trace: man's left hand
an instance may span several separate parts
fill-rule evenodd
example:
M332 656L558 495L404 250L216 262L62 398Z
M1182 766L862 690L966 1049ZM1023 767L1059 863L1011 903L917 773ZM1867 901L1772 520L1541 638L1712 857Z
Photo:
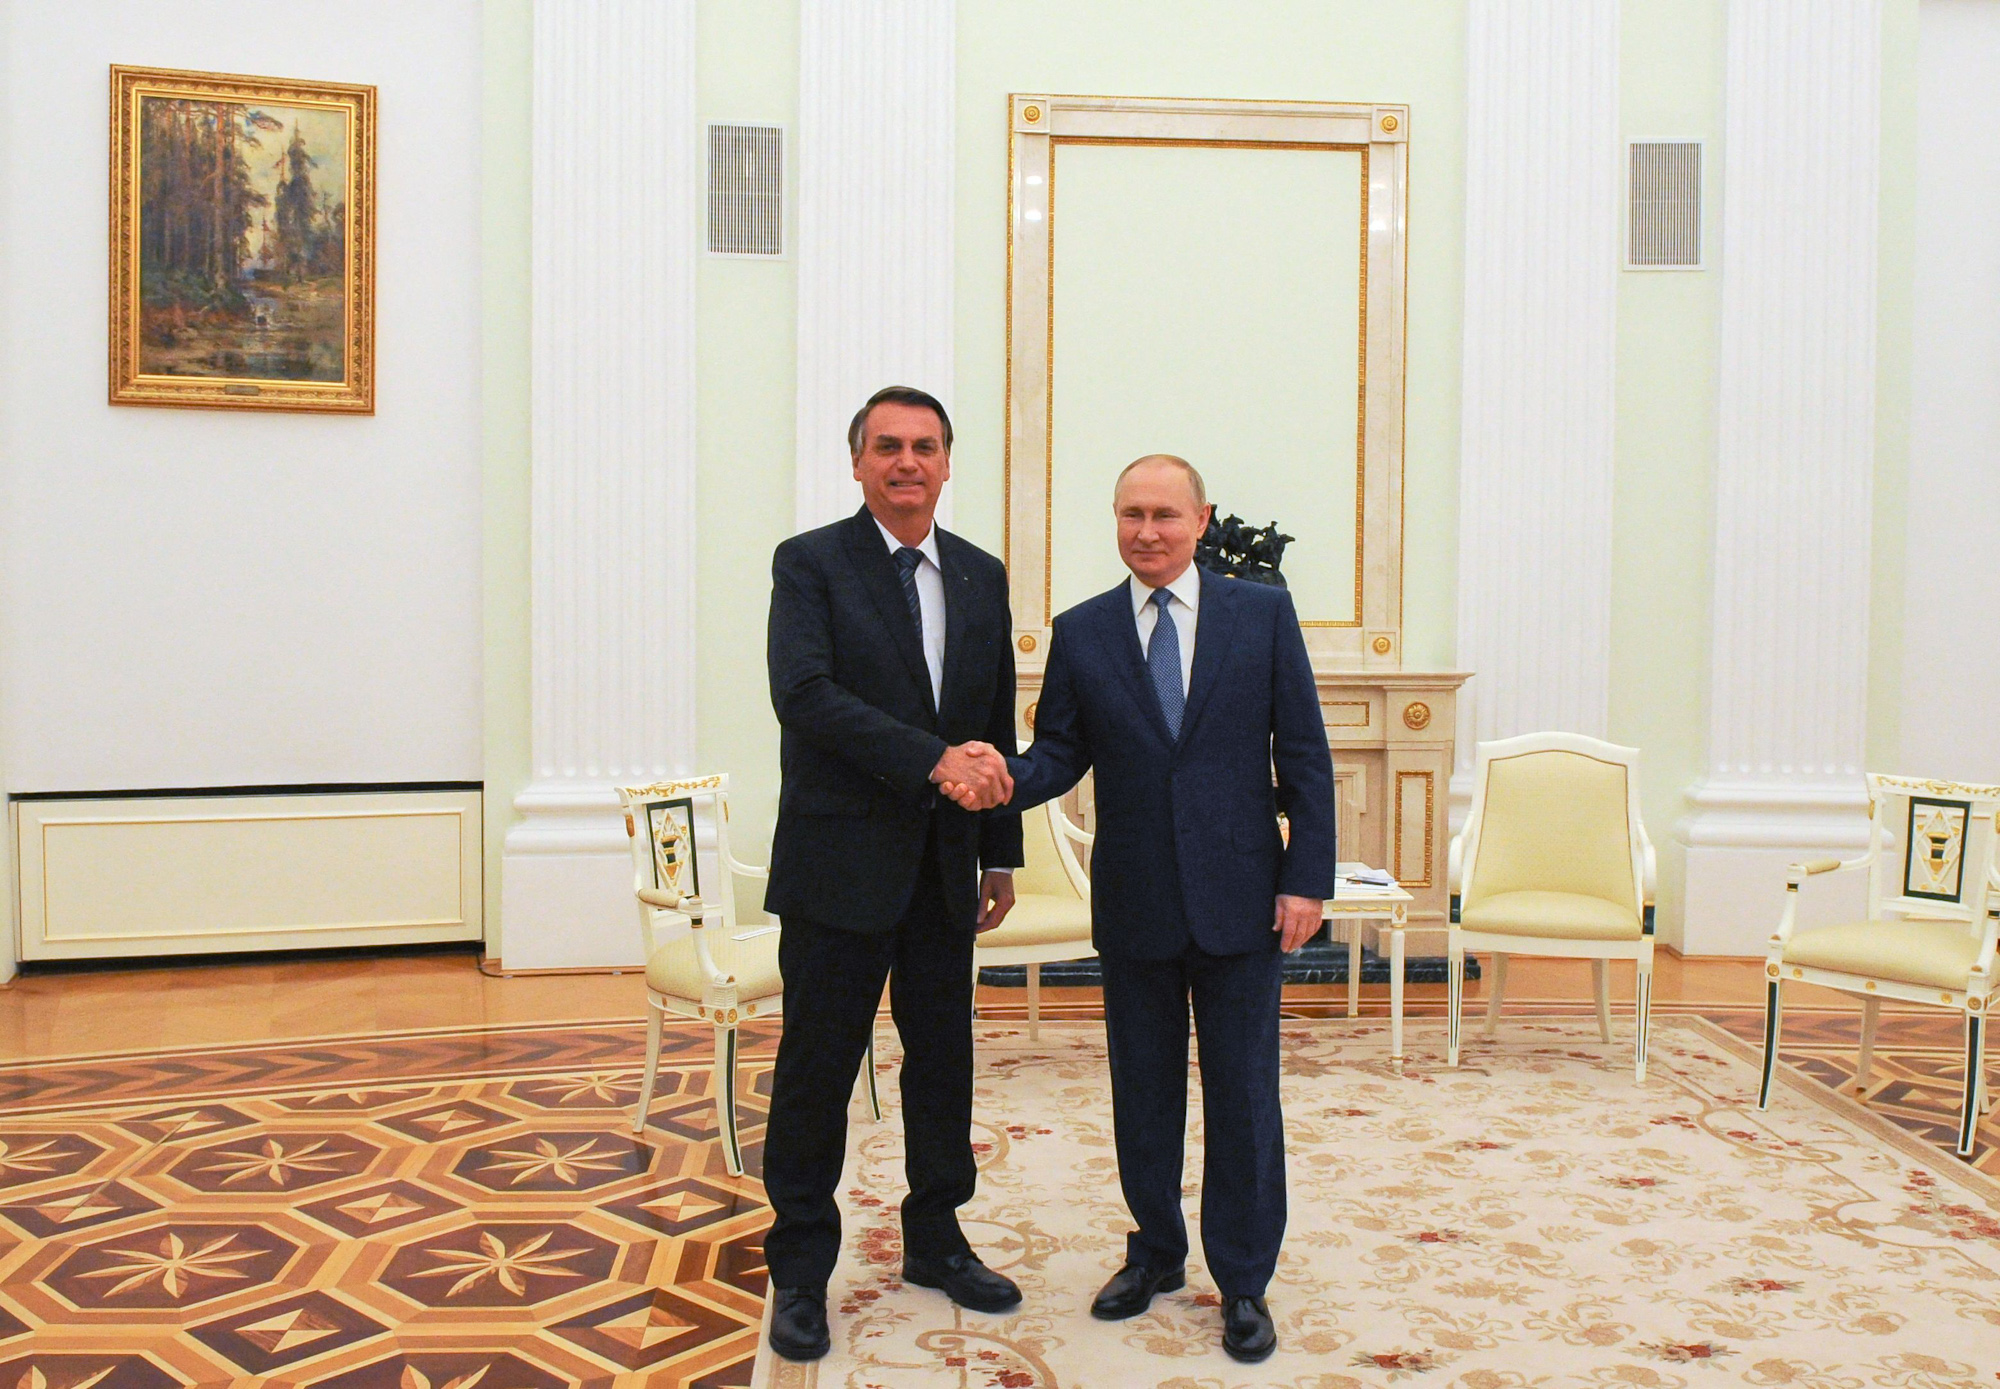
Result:
M1012 872L988 871L982 874L980 886L980 905L976 925L977 932L982 933L998 927L1016 902Z
M1281 894L1276 897L1275 921L1273 931L1281 935L1281 949L1286 953L1293 953L1302 947L1317 931L1321 925L1324 905L1323 900Z

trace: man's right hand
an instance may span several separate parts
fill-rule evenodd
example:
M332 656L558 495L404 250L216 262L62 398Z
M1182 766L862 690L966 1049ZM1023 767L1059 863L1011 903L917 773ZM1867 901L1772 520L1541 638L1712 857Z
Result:
M1007 769L1005 758L991 744L974 741L947 748L930 775L930 780L939 786L940 792L968 810L986 810L1007 802L1013 794L1013 781Z

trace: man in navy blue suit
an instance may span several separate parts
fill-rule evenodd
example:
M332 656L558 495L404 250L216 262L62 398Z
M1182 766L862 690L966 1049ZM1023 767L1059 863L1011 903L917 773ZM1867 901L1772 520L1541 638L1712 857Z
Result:
M1091 863L1094 944L1101 960L1117 1151L1123 1192L1138 1229L1129 1235L1125 1264L1094 1299L1092 1314L1111 1321L1143 1313L1156 1293L1183 1287L1188 1240L1181 1205L1190 998L1198 1038L1206 1137L1201 1207L1202 1249L1224 1302L1224 1349L1239 1361L1263 1361L1277 1343L1265 1296L1287 1220L1284 1137L1279 1091L1280 951L1295 951L1318 929L1336 874L1333 780L1328 742L1298 618L1287 591L1212 575L1192 567L1194 547L1210 516L1201 477L1184 459L1152 454L1126 467L1114 491L1119 547L1132 578L1056 617L1030 750L1009 762L1015 811L1064 794L1094 767L1096 827Z

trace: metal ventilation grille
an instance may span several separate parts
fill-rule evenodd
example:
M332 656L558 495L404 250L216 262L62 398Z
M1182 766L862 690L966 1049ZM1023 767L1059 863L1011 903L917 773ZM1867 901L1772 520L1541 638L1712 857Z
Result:
M1626 263L1629 268L1699 268L1702 263L1701 230L1701 172L1702 146L1700 142L1634 142L1629 145L1629 213Z
M783 130L779 126L709 125L709 179L708 250L713 254L775 256L783 255L782 216L782 160Z

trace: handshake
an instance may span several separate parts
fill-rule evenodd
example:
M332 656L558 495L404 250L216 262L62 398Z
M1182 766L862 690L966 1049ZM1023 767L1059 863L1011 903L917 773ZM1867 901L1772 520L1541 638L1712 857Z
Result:
M1003 755L989 743L972 741L948 748L930 774L930 780L938 786L940 793L967 810L982 811L1007 803L1012 798L1014 786Z

